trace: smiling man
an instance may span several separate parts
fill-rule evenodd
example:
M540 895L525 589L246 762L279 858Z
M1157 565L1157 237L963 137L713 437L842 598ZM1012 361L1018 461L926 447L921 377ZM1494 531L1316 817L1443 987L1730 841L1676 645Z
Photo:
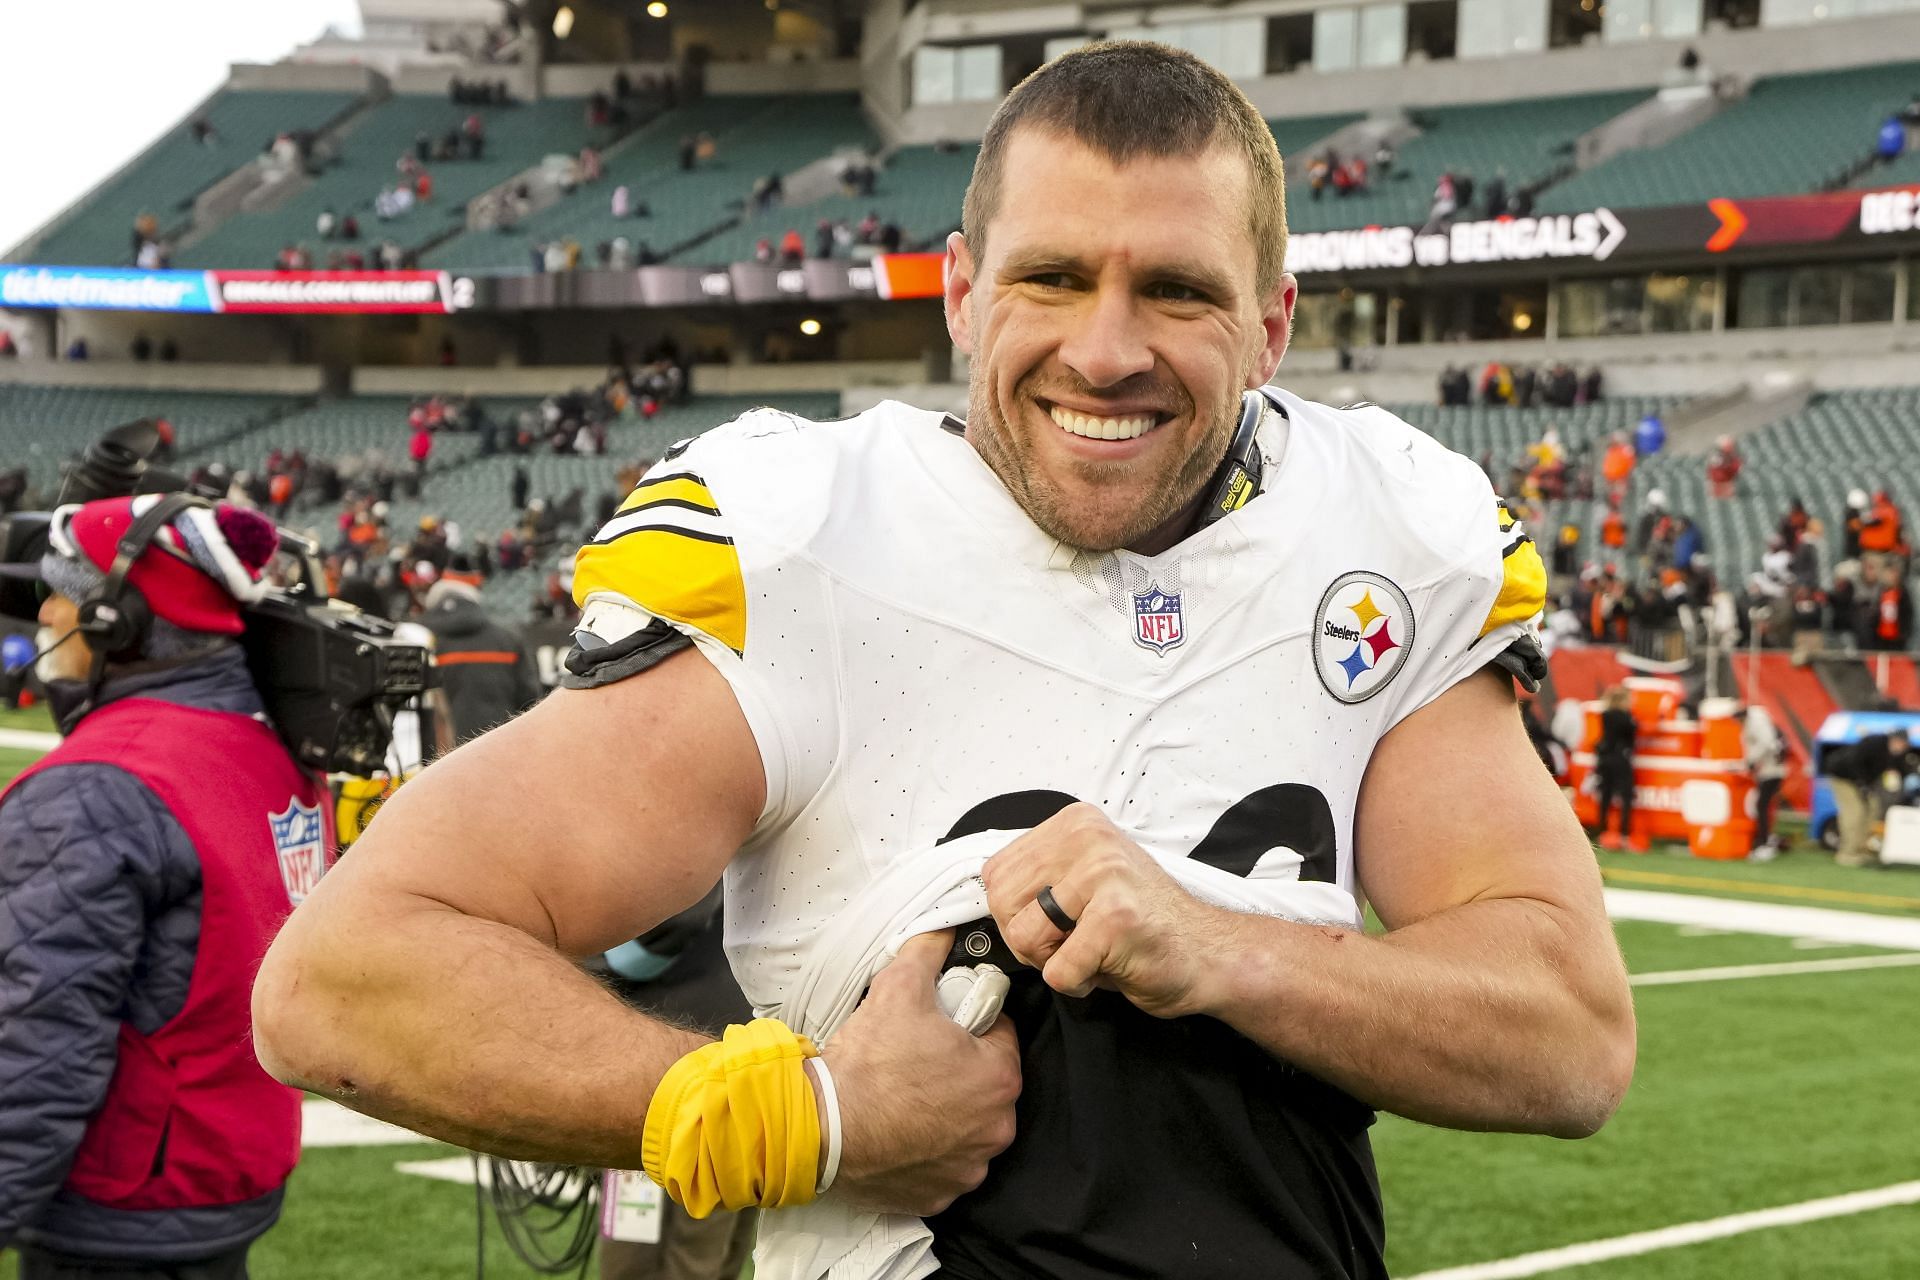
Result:
M1232 83L1185 53L1121 41L1063 55L1014 90L989 127L948 261L948 328L973 361L967 423L892 403L832 425L761 409L671 452L579 557L574 586L585 610L566 690L438 764L404 790L282 933L255 992L261 1059L285 1078L449 1139L519 1156L647 1168L689 1205L768 1206L758 1272L775 1280L943 1274L957 1280L1381 1276L1384 1229L1366 1129L1380 1107L1435 1124L1579 1136L1598 1129L1624 1094L1635 1057L1632 1006L1584 836L1527 742L1511 687L1540 666L1530 629L1545 583L1538 556L1475 467L1377 408L1332 410L1266 386L1284 355L1296 288L1284 272L1284 184L1271 133ZM769 1018L714 1043L626 1011L567 962L627 940L696 900L725 875L728 952L746 994ZM1014 968L1004 1015L976 1039L939 1012L935 975L984 953ZM845 1206L833 1229L790 1215ZM1388 932L1356 930L1365 897ZM566 761L529 779L524 759Z

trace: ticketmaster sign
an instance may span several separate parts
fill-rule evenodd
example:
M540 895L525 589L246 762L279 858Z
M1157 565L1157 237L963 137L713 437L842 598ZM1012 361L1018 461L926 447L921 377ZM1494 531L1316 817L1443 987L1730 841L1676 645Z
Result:
M217 309L205 273L196 271L163 271L57 266L0 267L0 306L22 308L87 308L178 312L210 312Z

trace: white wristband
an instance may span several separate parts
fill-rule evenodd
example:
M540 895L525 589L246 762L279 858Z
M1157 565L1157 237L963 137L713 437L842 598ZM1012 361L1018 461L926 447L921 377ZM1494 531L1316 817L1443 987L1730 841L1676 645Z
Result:
M816 1195L825 1194L836 1178L842 1154L842 1121L834 1082L823 1056L816 1056L809 1060L821 1088L821 1097L827 1120L827 1146L824 1172L816 1188Z

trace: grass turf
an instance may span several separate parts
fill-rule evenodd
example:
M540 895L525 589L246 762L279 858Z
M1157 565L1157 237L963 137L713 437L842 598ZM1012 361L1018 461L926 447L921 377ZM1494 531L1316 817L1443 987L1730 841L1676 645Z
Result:
M1674 892L1693 892L1771 902L1906 915L1920 915L1920 868L1901 866L1881 868L1851 868L1838 866L1826 851L1802 841L1794 850L1769 863L1693 859L1682 845L1660 845L1647 855L1599 851L1597 856L1607 883L1616 887Z

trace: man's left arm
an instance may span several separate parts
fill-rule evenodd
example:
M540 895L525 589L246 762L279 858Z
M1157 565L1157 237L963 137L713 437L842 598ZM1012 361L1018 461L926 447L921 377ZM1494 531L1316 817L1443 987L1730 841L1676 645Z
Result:
M1284 1059L1377 1107L1440 1126L1584 1136L1597 1130L1625 1095L1635 1057L1634 1016L1624 968L1605 913L1592 851L1565 801L1527 742L1507 675L1496 670L1467 678L1403 720L1378 744L1363 782L1355 828L1359 880L1389 932L1376 936L1231 912L1195 900L1096 811L1080 805L1010 845L986 869L989 895L1010 947L1043 969L1050 986L1072 995L1105 985L1159 1016L1210 1014ZM1077 925L1066 934L1049 922L1033 897L1044 884Z

